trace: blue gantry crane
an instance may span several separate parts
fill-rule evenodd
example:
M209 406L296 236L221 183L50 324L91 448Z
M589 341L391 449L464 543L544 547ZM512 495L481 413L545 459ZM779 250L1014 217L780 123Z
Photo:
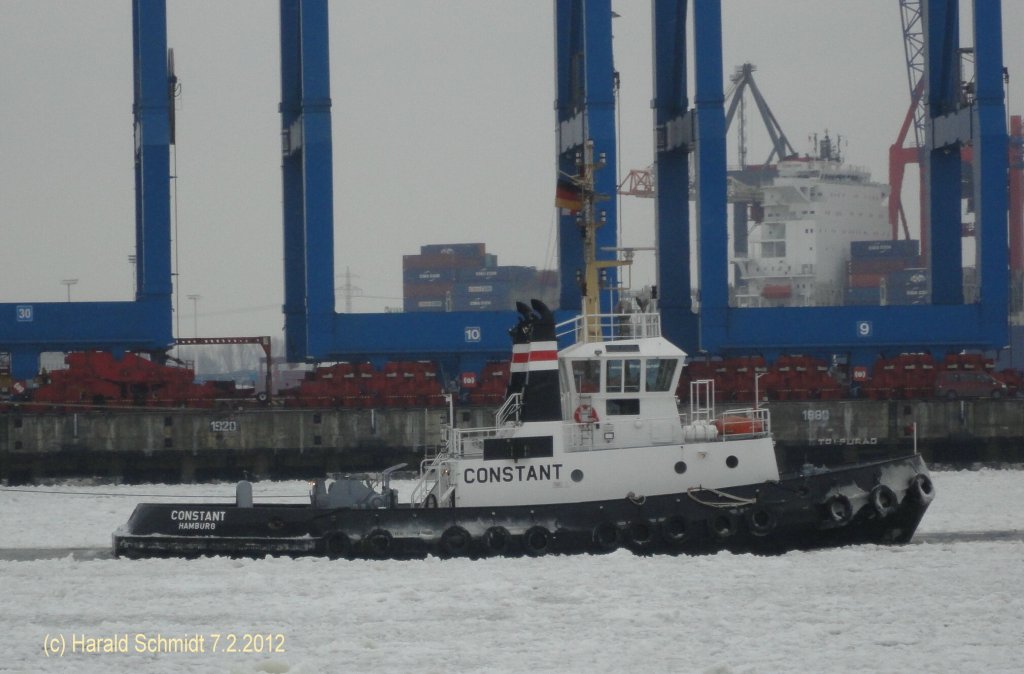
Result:
M933 299L931 306L772 308L732 308L728 304L727 185L721 0L653 0L654 133L656 140L658 283L665 334L692 353L738 353L827 352L865 359L888 349L997 349L1007 343L1006 142L1000 8L999 2L973 3L976 79L966 96L956 66L960 49L959 0L923 0L925 69L927 79L926 160ZM484 360L508 357L507 329L516 322L513 311L339 315L334 308L334 238L327 0L280 0L282 164L287 358L293 362L353 359L431 358L448 365L450 372L478 368ZM133 50L135 67L137 296L133 302L1 304L0 350L12 353L15 376L29 376L36 370L39 352L93 348L163 352L172 344L169 214L170 74L167 65L165 0L133 0ZM555 0L557 153L559 172L573 176L583 144L591 141L608 166L615 166L616 143L614 101L617 76L612 59L611 0ZM973 145L981 291L978 302L964 303L961 273L959 148ZM562 214L558 223L562 313L572 313L580 307L577 279L583 257L574 215ZM608 196L598 247L607 258L616 255L615 174L609 169L598 174L597 190ZM690 229L699 226L699 304L690 282ZM689 222L689 161L696 162L697 223ZM691 107L687 61L693 52L693 103ZM686 43L690 20L695 44Z
M686 0L654 0L656 159L659 274L664 322L669 335L693 353L761 353L770 357L783 352L848 353L853 360L867 361L881 352L911 348L917 350L999 349L1008 343L1006 132L1002 74L1001 7L999 2L973 3L973 19L976 78L971 96L965 96L957 66L961 48L958 0L924 0L923 7L928 106L925 169L931 232L932 305L922 306L775 308L730 308L727 289L726 173L720 0L694 0L695 106L690 110L686 96ZM974 198L978 209L980 298L965 304L962 286L959 149L970 142L975 152ZM692 151L696 160L700 246L700 311L690 306L686 165Z
M696 0L692 4L695 106L689 105L687 71L687 0L657 0L653 3L657 201L658 274L663 320L667 335L694 353L758 352L771 355L789 351L845 353L865 361L883 351L910 347L924 350L995 349L1007 344L1005 132L1002 83L1000 3L977 3L973 8L977 78L972 98L964 99L955 62L960 51L957 0L925 1L927 70L929 78L928 188L931 218L933 305L924 306L778 308L764 309L733 308L728 305L725 131L720 0ZM449 353L500 354L504 347L504 328L512 321L505 313L380 316L334 315L329 273L324 275L321 291L306 292L305 334L289 340L289 353L295 360L370 355ZM572 174L582 142L593 140L596 153L614 157L614 68L611 56L611 8L608 0L556 0L556 73L559 171ZM979 212L981 292L979 302L963 302L959 207L959 146L971 143L978 157L975 201ZM562 214L559 225L562 312L579 308L576 278L582 260L572 214ZM691 154L697 163L700 307L694 306L690 277L688 179ZM317 35L316 61L305 50L299 68L327 72L326 33ZM290 0L292 7L327 12L322 0ZM605 249L615 248L614 227L605 227L599 245ZM330 250L328 238L306 247L307 256ZM597 187L614 199L614 175ZM329 235L332 228L307 223L305 231ZM291 107L287 79L283 77L284 109ZM329 96L321 89L308 100L322 102ZM305 169L330 171L324 161ZM283 112L286 134L295 123ZM313 185L330 181L310 175ZM465 343L471 333L480 339L474 344ZM607 213L613 218L614 201L608 202ZM295 315L303 313L296 295Z
M335 227L333 222L327 0L281 0L283 183L285 258L285 302L287 357L291 362L357 359L428 358L448 363L448 371L478 370L486 359L506 359L510 351L507 331L516 321L515 311L386 314L339 314L335 312L333 247ZM578 173L577 159L585 139L591 139L609 167L614 166L615 146L614 101L615 74L611 54L611 0L556 0L558 150L560 171L573 176ZM576 275L583 261L575 215L564 214L559 223L563 311L580 307ZM599 175L598 190L610 196L603 204L605 224L598 233L598 248L615 249L615 174L610 168ZM613 259L614 251L602 250L602 255Z
M0 351L10 355L11 375L17 379L30 378L38 372L40 353L94 349L122 352L129 350L163 353L174 343L172 334L169 153L171 130L173 75L168 66L165 0L132 0L134 80L136 295L133 301L0 303Z

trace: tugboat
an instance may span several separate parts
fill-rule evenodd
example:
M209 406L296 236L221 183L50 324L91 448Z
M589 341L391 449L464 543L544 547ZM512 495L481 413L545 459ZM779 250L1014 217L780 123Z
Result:
M768 409L759 405L717 412L713 380L691 381L688 411L679 413L676 391L687 355L661 335L656 296L635 297L619 314L599 314L597 268L621 263L596 261L592 149L588 146L580 177L584 250L583 314L561 324L543 302L517 303L519 322L511 329L513 356L508 395L489 428L457 428L450 417L442 450L420 464L419 478L405 503L389 485L398 465L377 474L346 475L314 481L307 505L254 504L250 482L238 483L235 504L141 504L113 537L114 554L123 557L223 555L322 555L339 558L485 557L609 552L625 547L639 554L730 551L764 553L862 543L905 543L911 539L935 492L923 459L918 455L834 468L808 466L795 474L779 474Z

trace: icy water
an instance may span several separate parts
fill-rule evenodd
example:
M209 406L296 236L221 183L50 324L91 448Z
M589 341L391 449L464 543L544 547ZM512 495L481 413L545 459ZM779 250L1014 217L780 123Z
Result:
M136 501L234 494L232 485L97 487L65 485L0 492L0 671L369 672L797 672L1019 672L1024 651L1024 510L1018 506L1024 471L934 472L937 495L913 544L899 547L863 546L766 558L725 553L703 557L636 557L624 550L610 555L505 560L341 561L306 559L115 560L106 558L111 532L126 520ZM256 498L303 499L305 482L257 484Z

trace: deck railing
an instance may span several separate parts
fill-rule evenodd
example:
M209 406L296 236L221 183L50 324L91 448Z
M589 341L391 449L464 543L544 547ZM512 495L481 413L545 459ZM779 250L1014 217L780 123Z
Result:
M619 314L580 315L556 325L556 336L560 338L571 334L577 343L598 340L610 341L657 337L661 337L660 315L656 313L629 313Z

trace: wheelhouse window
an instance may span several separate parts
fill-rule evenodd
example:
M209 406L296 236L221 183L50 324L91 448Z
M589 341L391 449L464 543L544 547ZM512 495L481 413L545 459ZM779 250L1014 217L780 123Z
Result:
M610 416L640 415L640 401L637 399L608 399L606 402L606 414Z
M646 360L646 391L651 392L662 392L670 390L677 363L677 359L661 359L654 358Z
M600 388L600 362L596 360L578 360L572 362L573 379L577 392L584 393L589 393L598 392Z
M606 370L606 392L639 392L641 377L641 359L612 359L607 361Z

